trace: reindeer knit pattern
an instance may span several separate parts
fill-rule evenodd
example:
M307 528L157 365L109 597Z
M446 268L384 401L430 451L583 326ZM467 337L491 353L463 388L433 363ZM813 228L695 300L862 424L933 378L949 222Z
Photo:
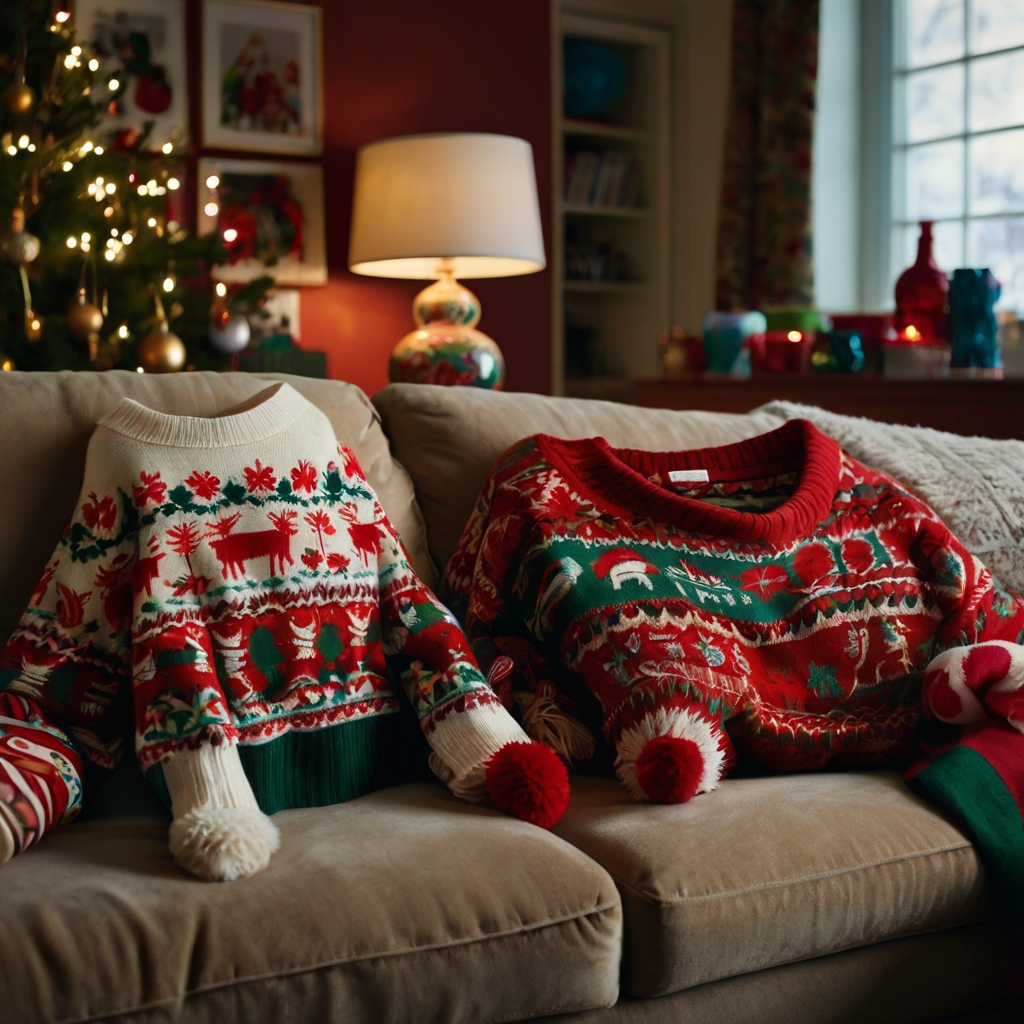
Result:
M871 764L911 754L920 707L922 674L932 656L947 648L993 639L1018 642L1024 628L1024 601L1006 589L964 548L926 505L892 478L858 463L806 421L794 420L772 433L719 448L678 452L614 450L601 438L570 441L539 435L517 444L494 466L446 573L444 594L467 628L482 663L506 655L516 666L499 693L522 709L527 731L539 719L551 735L581 680L600 705L601 727L617 753L621 780L638 796L643 795L628 767L637 750L654 735L693 736L710 766L698 792L714 787L738 749L763 766L783 770ZM586 755L577 725L560 735L564 749Z
M486 685L457 622L414 575L403 547L350 450L339 446L327 418L285 383L262 403L213 420L164 415L124 398L99 424L89 445L82 498L13 636L0 654L0 827L6 821L19 851L80 808L83 755L103 768L114 766L133 724L138 761L161 792L163 765L180 751L235 745L262 811L339 802L386 783L396 753L383 743L399 723L399 698L390 679L400 680L434 750L433 767L457 790L489 754L521 734ZM459 745L471 733L476 744Z

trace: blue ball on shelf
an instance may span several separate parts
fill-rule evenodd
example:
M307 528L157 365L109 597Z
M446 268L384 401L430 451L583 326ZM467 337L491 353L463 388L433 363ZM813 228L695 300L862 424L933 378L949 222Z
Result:
M583 39L568 38L564 42L564 70L565 116L572 118L597 118L605 114L619 99L625 90L627 74L625 64L621 56L609 46Z

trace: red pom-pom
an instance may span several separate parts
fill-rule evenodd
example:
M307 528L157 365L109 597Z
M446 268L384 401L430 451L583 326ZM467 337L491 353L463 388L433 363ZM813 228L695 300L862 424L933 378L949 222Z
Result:
M489 758L485 766L485 779L488 796L496 807L542 828L549 829L561 818L569 802L570 790L566 768L560 758L547 745L534 741L529 743L509 742Z
M662 803L683 803L694 797L704 772L704 758L697 744L691 740L669 735L660 735L652 738L643 747L636 759L635 770L638 783L651 800Z

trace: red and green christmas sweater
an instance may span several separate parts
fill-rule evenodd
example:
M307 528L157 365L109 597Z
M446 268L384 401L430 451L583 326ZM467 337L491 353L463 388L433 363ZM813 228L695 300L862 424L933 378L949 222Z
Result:
M399 739L400 684L432 747L431 766L460 796L478 799L484 795L484 761L507 743L530 743L487 685L458 623L414 574L398 537L350 450L339 446L328 419L286 384L274 386L253 406L210 419L165 415L125 398L100 422L91 440L78 507L0 658L0 864L81 808L84 761L109 769L132 742L142 767L178 815L201 803L233 807L255 798L263 812L343 801L386 783Z
M444 595L465 626L504 701L519 712L527 731L569 756L588 757L594 739L573 713L581 691L597 699L604 736L615 751L618 776L636 797L675 802L714 788L738 755L769 768L790 771L926 759L912 772L915 785L960 814L984 852L999 861L1024 894L1024 700L1016 720L998 702L973 720L957 718L958 697L921 702L927 666L946 650L961 658L990 640L1021 655L1018 685L1024 686L1024 600L1006 588L956 539L927 505L895 480L856 461L808 422L794 419L774 432L723 447L677 453L613 449L604 439L562 440L538 434L515 445L493 468L446 573ZM992 687L999 672L988 671L960 689ZM922 746L919 724L923 717L930 727Z

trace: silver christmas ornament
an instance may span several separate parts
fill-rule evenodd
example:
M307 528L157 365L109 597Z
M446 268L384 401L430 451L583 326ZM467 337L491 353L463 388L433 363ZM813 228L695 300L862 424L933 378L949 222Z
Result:
M209 341L214 351L224 355L233 355L245 349L249 342L251 334L250 326L247 320L243 315L236 313L226 313L219 317L215 317L211 322L209 329Z
M11 234L2 241L2 250L6 259L13 264L30 263L38 257L40 250L40 240L35 236L23 230Z

